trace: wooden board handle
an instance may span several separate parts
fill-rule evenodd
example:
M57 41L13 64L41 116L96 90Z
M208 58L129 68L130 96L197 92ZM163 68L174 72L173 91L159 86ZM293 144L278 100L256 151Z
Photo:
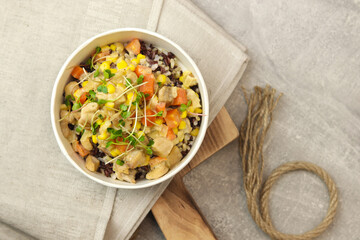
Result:
M152 209L153 214L161 229L166 238L170 240L179 240L190 239L195 240L199 239L215 240L216 238L214 234L204 218L202 216L196 204L186 189L180 175L173 178L173 180L163 194L159 199Z

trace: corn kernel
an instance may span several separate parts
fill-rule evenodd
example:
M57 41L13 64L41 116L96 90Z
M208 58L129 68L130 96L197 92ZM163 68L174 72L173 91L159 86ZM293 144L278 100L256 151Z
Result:
M137 138L139 138L144 135L144 132L143 131L139 131L137 134Z
M114 74L117 73L117 69L113 68L112 69L111 67L110 72Z
M68 110L68 108L65 104L61 104L60 109L61 110Z
M141 60L139 59L145 59L146 57L146 56L142 54L138 54L137 57L137 59Z
M199 128L196 128L190 132L191 135L195 137L197 136L199 132Z
M104 122L100 119L99 119L95 122L99 125L100 125Z
M138 129L138 131L141 127L141 123L137 121L136 122L136 129Z
M82 87L85 87L88 83L88 81L84 81L83 83L82 81Z
M190 108L189 106L187 111L191 113L194 113L194 107L190 106Z
M107 131L104 131L100 136L99 134L98 139L103 140L105 140L108 136L108 135Z
M135 95L132 91L128 93L127 96L127 105L130 105L132 101L134 101L136 99L137 95L135 92Z
M117 68L120 69L126 68L128 65L125 60L122 60L117 64Z
M134 64L139 64L140 62L140 60L136 58L135 58L130 61Z
M181 113L181 118L183 118L183 119L187 117L187 112L185 111Z
M121 151L116 148L114 150L110 151L110 154L114 157L115 157L121 154Z
M99 143L98 142L97 136L96 135L92 135L92 142L95 144Z
M179 129L182 130L186 128L186 122L183 120L182 120L179 125Z
M157 78L157 82L160 82L162 86L164 83L165 85L166 80L166 76L164 74L160 74Z
M115 88L112 84L107 84L108 93L110 94L114 93L116 89Z
M149 162L150 160L150 156L148 155L146 155L146 161Z
M202 109L200 108L196 108L195 111L195 113L201 114L202 113Z
M128 68L129 69L132 71L135 71L135 66L132 64L130 64Z
M164 124L162 123L164 122L162 118L157 118L154 122L158 125Z
M173 132L173 133L177 135L178 133L178 128L172 128Z
M110 47L111 50L114 51L116 50L116 46L113 44L111 44Z
M82 95L82 91L80 87L79 89L76 90L73 95L75 95L73 96L77 99Z
M115 106L114 102L109 102L105 103L105 106L109 108L114 108L114 104Z
M108 61L104 61L100 66L100 70L103 72L108 69L110 69L110 62Z
M182 76L180 76L179 81L182 82L184 81L184 77Z

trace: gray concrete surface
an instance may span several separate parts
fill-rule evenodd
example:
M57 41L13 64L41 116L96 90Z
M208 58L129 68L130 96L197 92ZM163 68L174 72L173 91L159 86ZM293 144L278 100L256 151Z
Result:
M235 38L247 46L249 55L252 59L244 76L226 105L236 125L239 127L244 117L245 106L239 85L243 85L249 89L256 85L270 84L285 94L275 113L274 123L269 133L265 148L265 176L269 175L272 169L286 162L298 160L308 161L318 164L328 171L337 184L340 195L338 213L334 223L319 239L360 239L360 80L360 1L331 0L327 1L300 0L274 0L270 1L236 0L221 1L203 0L193 1ZM255 224L248 212L242 184L242 177L237 142L233 142L204 163L185 177L185 183L219 239L269 239ZM304 172L296 172L283 177L274 187L270 199L270 213L277 228L282 231L295 234L310 230L325 216L328 205L327 187L316 177ZM165 239L153 217L149 214L138 230L136 239Z

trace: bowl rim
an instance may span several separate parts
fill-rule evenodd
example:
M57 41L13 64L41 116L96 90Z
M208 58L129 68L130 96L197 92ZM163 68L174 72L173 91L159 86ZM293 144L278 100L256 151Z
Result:
M96 182L109 187L125 189L138 189L150 187L161 183L173 177L183 169L194 157L198 151L203 141L208 126L209 110L209 99L206 84L199 69L193 60L178 44L158 33L146 29L136 28L116 28L96 35L88 39L76 48L65 61L60 70L55 80L52 92L50 108L51 119L51 123L58 146L69 162L78 170L86 176ZM107 182L100 179L89 174L80 167L76 162L68 153L60 138L61 133L57 131L56 124L55 110L56 94L60 81L70 61L82 50L88 45L97 39L104 36L116 33L127 32L129 31L137 32L153 36L167 42L179 51L187 60L194 69L197 76L197 80L201 82L201 88L202 92L201 97L203 108L203 113L202 120L197 139L197 143L192 146L193 151L191 151L186 155L186 159L182 159L176 167L172 169L174 171L154 180L150 180L142 185L134 184L125 185Z

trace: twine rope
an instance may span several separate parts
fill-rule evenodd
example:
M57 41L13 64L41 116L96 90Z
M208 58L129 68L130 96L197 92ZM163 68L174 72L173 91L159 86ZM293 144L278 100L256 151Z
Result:
M247 116L240 128L240 155L242 160L243 178L244 186L247 199L247 205L252 217L259 227L273 239L300 240L306 240L315 238L325 231L328 226L333 222L338 203L338 195L335 183L324 169L310 162L290 162L282 165L274 170L262 186L264 165L263 146L265 138L272 121L272 114L282 94L279 94L276 98L276 90L267 85L265 88L255 87L253 92L249 97L244 89L243 90L248 107ZM273 185L278 178L287 173L298 170L304 170L315 174L324 181L328 189L330 200L327 215L320 224L310 231L297 235L283 233L274 228L270 217L268 205L270 190Z

